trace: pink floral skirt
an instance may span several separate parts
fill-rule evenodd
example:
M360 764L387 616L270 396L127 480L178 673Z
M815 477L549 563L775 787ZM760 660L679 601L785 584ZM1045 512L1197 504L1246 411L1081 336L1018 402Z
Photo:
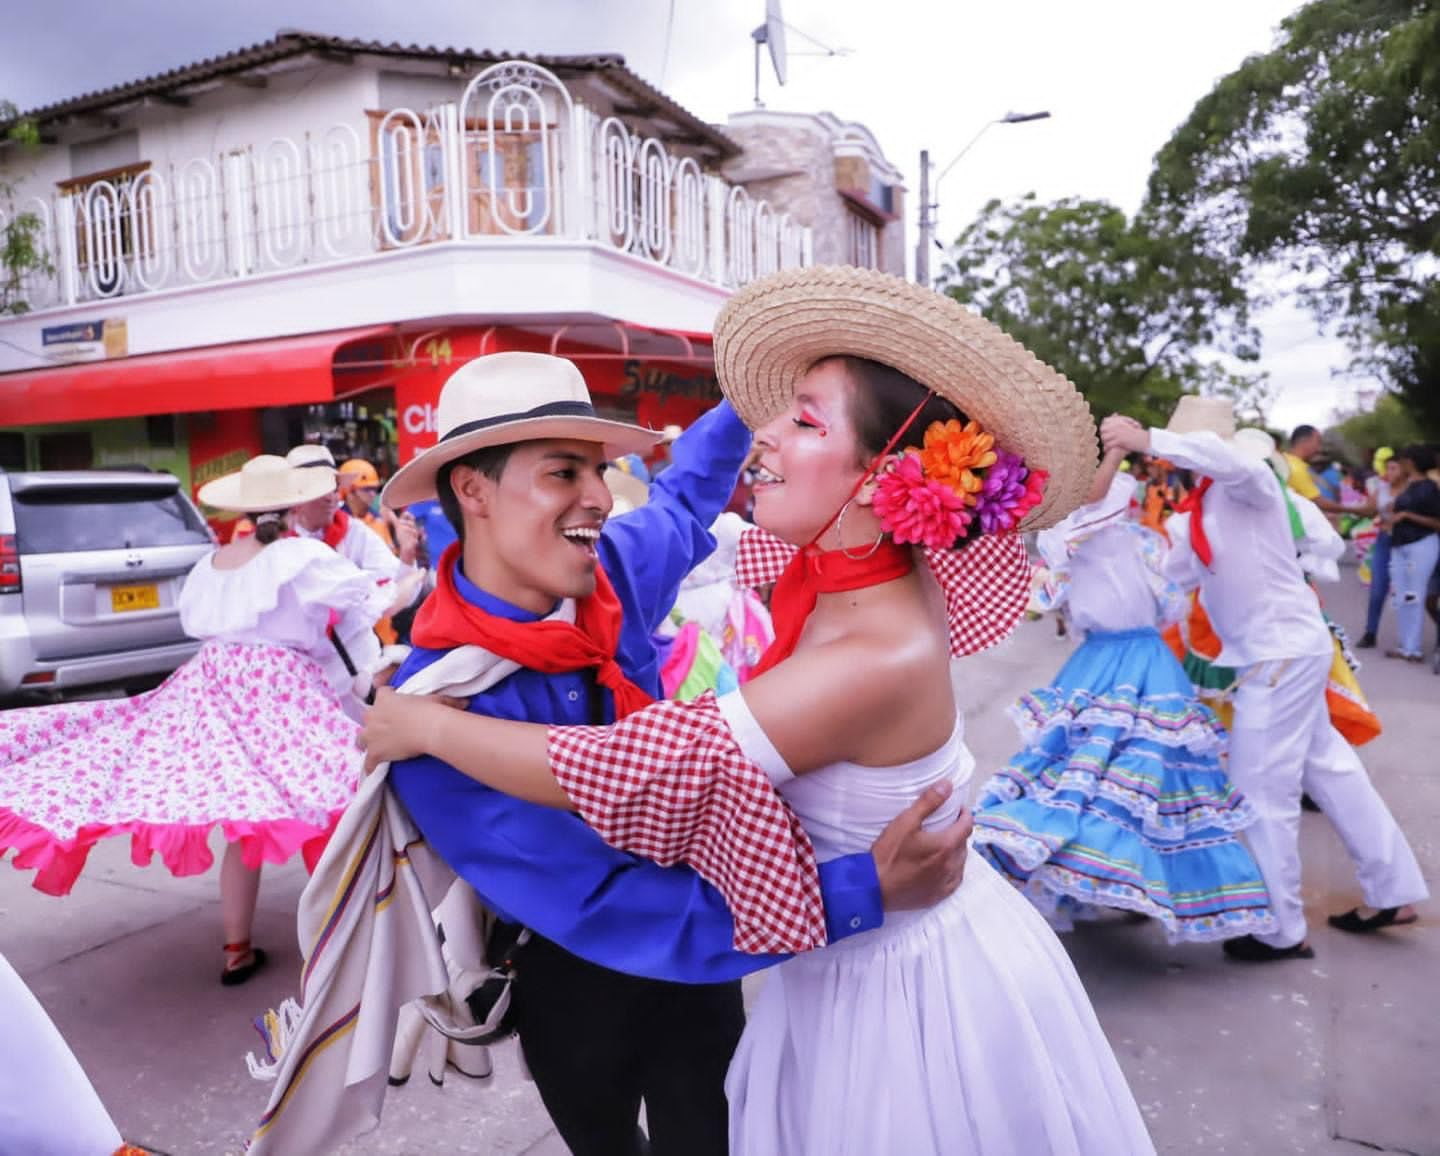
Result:
M61 704L0 712L0 855L12 850L15 867L35 870L34 887L50 895L68 894L97 840L130 834L132 862L144 867L156 853L176 876L204 873L214 864L207 837L217 824L228 841L240 843L247 866L284 862L300 849L312 866L358 785L364 760L354 745L358 729L327 685L320 667L304 655L281 647L210 642L156 690L129 699Z

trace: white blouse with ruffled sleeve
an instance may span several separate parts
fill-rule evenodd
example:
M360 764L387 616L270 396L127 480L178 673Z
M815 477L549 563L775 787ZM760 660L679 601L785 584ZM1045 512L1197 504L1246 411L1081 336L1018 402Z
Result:
M201 560L191 572L178 602L183 630L193 638L243 644L271 644L305 652L327 667L333 662L334 648L325 635L333 612L341 617L341 636L349 636L351 623L368 628L384 614L396 596L394 586L379 576L365 572L321 542L303 538L283 538L267 546L245 564L229 571L215 568L211 555Z

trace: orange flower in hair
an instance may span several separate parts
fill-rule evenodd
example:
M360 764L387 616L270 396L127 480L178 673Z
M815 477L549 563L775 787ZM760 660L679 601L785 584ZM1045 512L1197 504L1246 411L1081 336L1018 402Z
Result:
M967 504L974 504L983 481L976 472L993 465L997 460L993 435L983 431L977 422L972 420L963 425L958 420L952 419L945 422L933 422L924 434L924 447L920 453L925 476L948 486L964 499Z

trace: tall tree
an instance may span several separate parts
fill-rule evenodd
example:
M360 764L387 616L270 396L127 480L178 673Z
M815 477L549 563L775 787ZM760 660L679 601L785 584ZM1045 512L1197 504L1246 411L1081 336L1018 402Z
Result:
M994 321L1043 360L1065 373L1084 393L1098 416L1121 411L1148 421L1164 421L1182 392L1222 390L1239 395L1241 405L1254 410L1263 398L1260 377L1239 372L1236 360L1227 364L1214 354L1221 349L1242 363L1256 358L1257 336L1248 324L1248 303L1231 261L1204 253L1186 236L1159 228L1150 216L1131 218L1108 202L1070 198L1050 204L1038 203L1033 194L1010 203L990 202L949 251L941 288Z
M1221 79L1159 153L1150 183L1149 208L1201 239L1210 252L1239 252L1261 270L1300 273L1300 295L1321 320L1338 322L1361 368L1379 374L1430 432L1440 434L1440 97L1440 3L1435 0L1314 0L1282 23L1276 46Z
M17 210L14 203L15 185L0 171L0 314L27 312L30 306L24 295L25 280L33 273L53 274L49 255L43 247L43 222L35 212ZM0 99L0 145L7 144L16 151L39 144L38 126L19 115L18 109L10 102Z

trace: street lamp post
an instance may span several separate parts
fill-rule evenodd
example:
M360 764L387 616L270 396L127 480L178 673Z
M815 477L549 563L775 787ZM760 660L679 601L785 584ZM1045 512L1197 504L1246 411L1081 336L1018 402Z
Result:
M1047 119L1052 115L1048 110L1028 113L1007 113L1002 117L986 122L972 138L937 176L932 193L929 177L930 166L928 150L922 150L920 158L920 217L915 266L917 282L928 287L931 283L930 264L930 252L932 244L940 247L933 235L936 223L935 212L939 204L938 194L940 182L975 145L991 127L997 124L1014 124Z

